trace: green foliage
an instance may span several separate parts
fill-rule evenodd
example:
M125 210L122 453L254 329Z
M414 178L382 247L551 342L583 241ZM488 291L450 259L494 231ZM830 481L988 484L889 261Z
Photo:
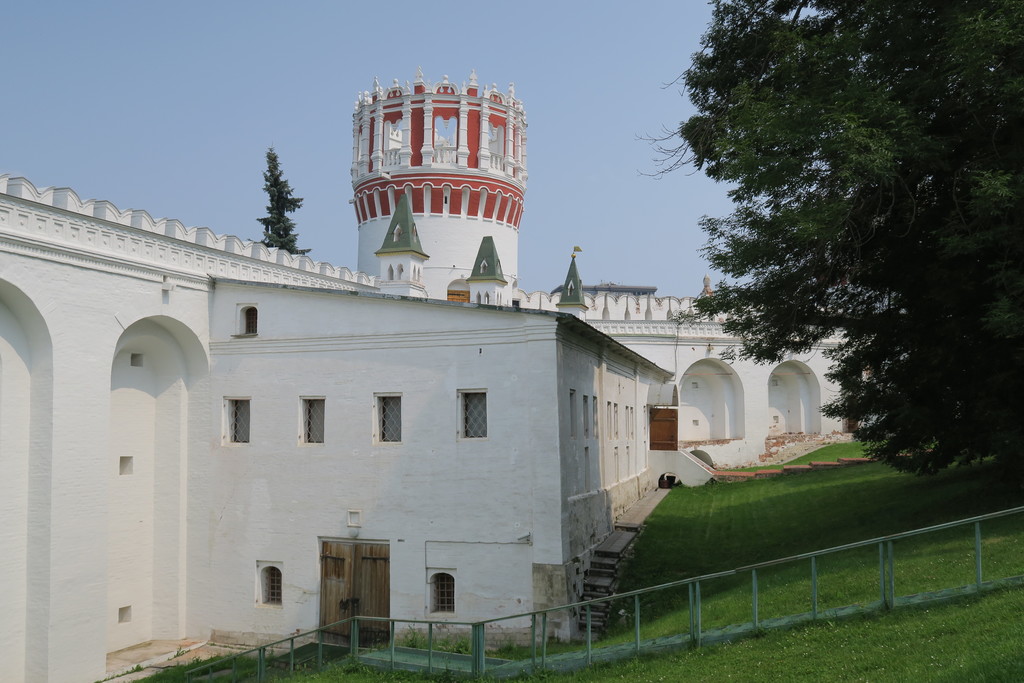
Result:
M869 443L868 452L901 469L922 473L994 455L1020 479L1024 469L1020 448L1024 435L1024 225L1024 4L1013 0L717 0L713 21L684 80L698 113L681 124L677 163L692 162L710 177L732 185L733 214L703 219L709 261L730 279L696 304L702 315L731 314L725 328L745 340L742 356L776 362L786 351L803 351L836 334L843 339L830 354L840 395L825 408L828 415L859 420L858 438Z
M297 248L297 235L294 223L288 215L301 207L304 199L292 196L293 191L288 181L282 177L278 156L274 148L270 146L266 153L267 169L264 173L264 189L268 196L267 216L257 219L264 229L262 243L268 247L274 247L285 250L293 254L307 254L310 250Z

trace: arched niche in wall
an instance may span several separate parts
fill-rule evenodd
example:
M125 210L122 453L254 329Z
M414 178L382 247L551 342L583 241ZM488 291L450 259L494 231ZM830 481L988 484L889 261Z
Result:
M108 526L107 649L113 651L145 641L172 637L183 629L185 616L179 609L183 603L186 490L182 484L191 451L209 439L208 430L203 428L209 408L204 398L209 366L203 344L186 325L169 317L157 316L136 321L123 331L113 351L110 374Z
M685 372L680 382L679 441L700 441L734 439L743 438L744 412L744 401L742 385L737 375L729 365L717 359L707 358L693 363Z
M3 556L0 566L0 584L11 587L3 610L0 614L0 633L5 633L5 654L0 664L0 680L24 680L27 671L25 653L32 652L31 643L45 642L49 628L49 585L39 581L39 574L47 575L52 550L50 537L52 500L51 481L53 430L53 355L50 331L37 306L25 292L7 281L0 280L0 473L0 508L3 518L0 540ZM29 567L37 568L36 576L30 576Z
M773 370L768 380L769 428L769 435L792 433L816 434L821 432L820 385L813 371L804 363L792 360L781 363Z

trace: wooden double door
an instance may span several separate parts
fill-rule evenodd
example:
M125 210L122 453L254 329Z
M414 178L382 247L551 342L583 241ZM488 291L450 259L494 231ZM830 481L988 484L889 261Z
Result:
M320 626L327 626L354 616L389 617L390 585L390 549L388 543L372 543L341 541L321 541ZM361 621L359 627L360 645L369 646L387 639L389 629L385 622ZM351 623L344 623L328 630L326 635L337 644L348 643L351 633Z

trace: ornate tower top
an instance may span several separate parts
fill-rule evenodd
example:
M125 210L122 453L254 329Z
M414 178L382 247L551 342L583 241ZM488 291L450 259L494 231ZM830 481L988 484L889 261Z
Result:
M527 180L526 114L512 84L506 92L479 83L474 69L462 83L452 82L447 75L432 83L418 68L413 82L402 84L396 79L386 88L375 77L372 89L358 94L353 115L353 159L351 167L355 210L360 233L359 268L374 272L373 255L386 236L391 217L397 212L400 198L405 197L418 226L425 251L433 257L423 271L427 297L444 299L454 288L463 288L472 271L476 249L484 236L491 236L506 269L510 292L517 284L518 235Z

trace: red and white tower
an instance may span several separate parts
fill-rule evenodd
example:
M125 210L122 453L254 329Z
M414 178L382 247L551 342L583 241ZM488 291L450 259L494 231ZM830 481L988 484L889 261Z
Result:
M414 83L381 88L375 78L373 90L361 93L356 102L353 117L353 161L351 170L359 235L358 270L372 274L380 271L378 255L400 196L406 194L427 259L422 268L421 281L429 298L468 301L469 288L465 278L470 277L483 237L492 237L508 283L507 302L518 283L518 227L522 216L527 177L526 115L511 83L507 92L499 92L495 86L479 86L475 72L461 85L452 84L446 76L438 83L427 82L419 69Z

